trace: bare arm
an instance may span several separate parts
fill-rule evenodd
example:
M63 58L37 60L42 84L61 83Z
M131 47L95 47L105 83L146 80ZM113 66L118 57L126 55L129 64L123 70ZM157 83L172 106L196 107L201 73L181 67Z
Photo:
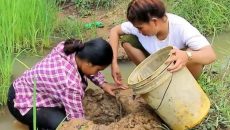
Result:
M120 35L123 35L124 34L121 29L121 25L116 25L118 26L113 27L110 32L109 38L109 42L112 47L113 51L113 63L111 64L117 64L118 51L119 43L119 39Z
M188 62L198 63L199 64L206 65L211 63L215 61L216 59L216 55L212 47L211 46L208 46L204 47L197 51L191 51L192 55L192 59Z
M193 63L204 65L210 64L216 60L216 55L214 51L211 46L208 46L204 47L199 50L194 51L190 50L188 50L192 53L192 57L189 61L189 58L186 52L175 48L170 52L172 56L166 61L168 62L172 62L176 63L174 64L168 68L169 71L174 72L179 70L185 66L188 62Z
M118 26L113 27L110 32L109 41L110 44L112 48L113 52L113 59L111 67L111 71L112 75L113 78L116 83L116 84L121 85L122 83L122 79L121 75L117 61L118 55L119 39L120 35L125 34L122 32L121 25L116 25Z

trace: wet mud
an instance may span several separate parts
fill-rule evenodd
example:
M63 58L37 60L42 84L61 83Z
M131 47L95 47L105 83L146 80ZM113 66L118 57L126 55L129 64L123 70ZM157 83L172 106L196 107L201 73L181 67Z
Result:
M90 89L86 91L86 92L83 104L85 111L86 116L84 120L83 119L79 120L78 119L67 121L69 122L63 122L58 128L58 130L131 130L157 130L161 129L161 122L150 106L148 106L144 100L140 97L134 97L131 89L118 91L116 93L116 98L104 93L102 90L96 90Z

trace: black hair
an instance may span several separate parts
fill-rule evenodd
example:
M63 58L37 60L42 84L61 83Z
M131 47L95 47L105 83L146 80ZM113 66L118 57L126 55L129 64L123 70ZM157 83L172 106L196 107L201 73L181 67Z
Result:
M113 56L113 52L111 47L109 43L103 39L101 38L97 38L83 43L79 40L78 40L71 38L72 39L67 39L64 44L64 53L67 55L69 55L73 53L81 59L86 60L94 65L105 66L107 66L112 63Z
M153 17L160 18L164 17L166 12L165 6L163 2L160 0L132 0L129 4L127 11L127 18L130 22L134 23L135 22L149 22Z

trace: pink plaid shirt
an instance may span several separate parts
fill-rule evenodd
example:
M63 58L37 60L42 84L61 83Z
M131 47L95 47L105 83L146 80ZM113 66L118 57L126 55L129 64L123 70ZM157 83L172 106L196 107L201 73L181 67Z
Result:
M77 65L75 61L75 53L68 56L64 54L63 48L64 46L63 42L61 42L41 61L35 65L32 69L25 71L22 76L16 79L13 84L15 91L16 97L14 101L15 107L19 110L22 115L25 115L33 106L33 94L34 78L36 81L37 89L37 101L36 105L39 109L39 107L64 107L67 115L67 119L80 118L84 117L84 112L82 104L82 99L84 96L84 91L87 85L87 81L86 76L81 77L77 68ZM100 72L96 75L87 77L95 84L99 86L105 82L103 75Z

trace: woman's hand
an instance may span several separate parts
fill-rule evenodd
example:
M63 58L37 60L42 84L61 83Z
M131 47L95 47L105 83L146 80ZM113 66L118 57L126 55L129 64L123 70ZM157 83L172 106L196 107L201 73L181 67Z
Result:
M168 71L173 72L179 71L181 69L186 66L186 65L189 60L188 56L186 52L187 51L178 50L180 49L173 48L170 52L170 56L166 62L167 63L173 63L168 67Z
M103 83L101 86L102 89L106 92L113 96L115 96L114 91L114 90L122 88L120 89L127 89L128 87L124 85L117 86L117 85L109 83Z
M112 64L111 66L112 76L114 80L117 85L122 85L122 78L118 64L116 63L117 64Z

